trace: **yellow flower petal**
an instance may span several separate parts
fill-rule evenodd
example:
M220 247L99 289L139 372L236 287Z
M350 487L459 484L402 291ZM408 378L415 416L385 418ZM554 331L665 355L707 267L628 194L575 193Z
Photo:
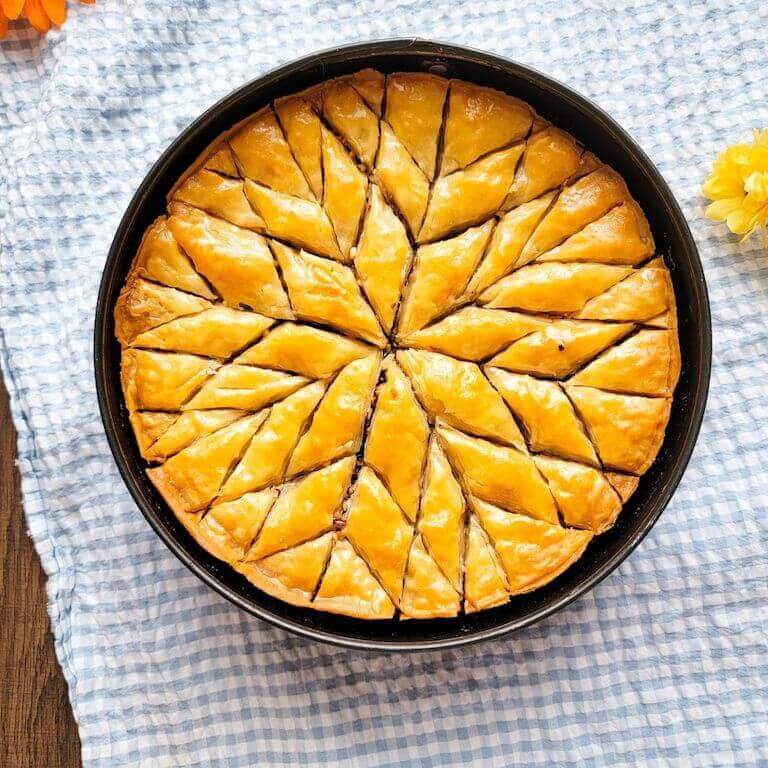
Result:
M768 172L768 144L764 144L753 148L751 156L750 165L751 169L755 171Z
M768 203L768 201L763 202L747 197L741 207L749 216L760 222L761 218L764 218L761 215Z
M702 188L702 192L708 199L718 199L726 197L731 198L738 196L743 195L743 183L740 177L723 177L712 174L706 179Z
M744 184L744 188L748 196L761 203L768 202L768 172L763 172L755 171L746 178Z
M752 217L753 229L760 227L765 228L768 224L768 202L761 207L761 208L756 211Z
M731 232L742 235L751 233L754 228L752 221L752 217L750 213L742 209L738 209L731 212L726 218L726 223Z
M737 210L741 207L742 197L735 197L715 201L706 208L705 214L709 219L717 221L724 221L728 215Z

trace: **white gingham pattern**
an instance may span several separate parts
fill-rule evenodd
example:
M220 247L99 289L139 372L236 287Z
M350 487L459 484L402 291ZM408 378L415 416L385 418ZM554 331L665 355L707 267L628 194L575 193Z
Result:
M94 7L70 5L70 20L40 44L32 31L17 29L0 47L0 360L13 399L26 513L45 568L57 649L80 728L85 766L467 766L768 766L768 502L768 256L755 239L743 245L703 217L699 186L717 149L768 123L768 2L735 2L453 2L449 0L352 0L337 4L295 0L134 0L99 0ZM615 573L568 609L517 636L456 651L396 656L351 652L300 640L240 613L191 575L154 535L128 496L110 456L97 411L91 364L92 321L98 279L118 218L138 184L168 142L203 109L234 87L289 59L345 41L413 35L462 43L507 55L558 77L597 102L627 128L660 168L684 208L702 253L713 306L715 361L708 412L695 456L673 501L645 542Z

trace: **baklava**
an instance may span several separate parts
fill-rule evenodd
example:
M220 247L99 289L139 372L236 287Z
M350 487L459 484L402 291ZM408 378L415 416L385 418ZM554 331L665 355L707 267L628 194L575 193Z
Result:
M198 544L265 592L290 604L365 619L430 619L486 610L549 583L581 557L594 538L612 526L662 445L680 365L674 293L668 268L657 251L646 217L619 174L515 96L430 74L365 70L277 100L221 136L183 176L168 196L167 211L146 231L115 309L125 404L151 482Z

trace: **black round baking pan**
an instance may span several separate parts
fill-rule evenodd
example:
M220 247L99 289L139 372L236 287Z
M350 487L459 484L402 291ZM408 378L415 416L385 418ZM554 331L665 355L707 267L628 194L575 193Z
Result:
M247 612L306 638L362 649L409 651L450 647L493 638L529 625L568 605L612 571L635 549L666 507L688 464L702 421L709 384L711 361L711 330L708 298L701 262L684 216L660 173L628 134L598 107L560 83L525 66L478 50L415 39L363 43L316 53L279 68L234 91L212 107L178 136L154 165L131 200L117 230L105 264L96 308L94 357L98 399L108 441L126 485L149 523L180 560L213 589ZM507 606L453 619L369 622L293 607L266 595L201 548L179 524L146 477L123 403L119 380L120 349L114 338L113 308L145 228L164 211L166 195L183 172L217 136L269 102L335 76L349 73L369 66L386 73L397 71L427 71L496 88L531 103L540 115L568 131L621 174L648 217L658 248L670 267L678 305L682 369L662 450L610 531L594 539L583 557L556 580L529 595L513 598Z

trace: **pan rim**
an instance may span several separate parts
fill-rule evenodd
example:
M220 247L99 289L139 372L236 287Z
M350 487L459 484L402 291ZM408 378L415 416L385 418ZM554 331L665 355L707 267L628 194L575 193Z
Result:
M125 485L152 529L181 562L206 584L242 610L294 634L349 649L402 652L454 648L496 638L527 627L559 611L583 595L614 571L638 546L658 520L678 486L692 455L704 416L710 380L712 347L711 315L702 264L688 224L666 181L645 153L616 121L591 101L560 82L525 65L480 50L417 38L406 38L357 43L314 52L276 68L239 87L220 99L177 135L147 173L126 208L111 243L100 282L95 319L93 352L98 405L108 443ZM525 79L581 113L591 123L596 123L650 182L654 196L662 202L668 224L673 227L688 257L697 294L699 334L697 338L699 363L690 386L692 391L679 448L669 458L668 480L649 500L650 514L610 557L563 594L520 617L507 618L490 627L459 632L453 636L421 640L385 640L356 637L308 625L282 615L242 595L208 571L165 524L141 490L132 470L133 461L123 450L119 409L115 409L108 397L110 389L119 386L107 365L107 348L113 343L111 318L113 308L110 298L114 272L138 217L158 180L166 177L170 163L194 143L217 117L232 110L251 91L265 89L307 69L341 61L354 63L352 70L366 66L366 60L381 55L422 55L428 58L469 61L483 68L493 68L511 79Z

